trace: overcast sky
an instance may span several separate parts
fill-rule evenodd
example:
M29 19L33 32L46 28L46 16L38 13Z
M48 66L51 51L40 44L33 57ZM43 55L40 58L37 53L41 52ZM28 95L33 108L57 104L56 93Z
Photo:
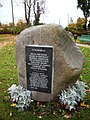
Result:
M46 0L47 11L45 15L41 17L43 18L40 20L46 23L54 23L58 24L60 23L63 27L67 26L67 25L71 18L72 18L75 23L78 17L83 17L83 14L81 10L79 9L77 9L77 0ZM1 23L7 23L12 22L11 4L11 0L0 0L0 2L3 6L4 7L0 8L0 19ZM17 21L19 19L24 19L24 10L22 2L21 1L23 0L13 0L14 7L14 11L15 21Z

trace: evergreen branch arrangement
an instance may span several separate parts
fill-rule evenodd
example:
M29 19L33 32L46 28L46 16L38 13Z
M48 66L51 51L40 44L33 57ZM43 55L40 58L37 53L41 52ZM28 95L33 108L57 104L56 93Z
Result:
M73 108L75 111L76 107L76 104L77 106L79 102L85 97L86 93L86 91L88 87L84 82L78 80L73 86L69 86L66 90L62 90L60 95L59 96L59 100L60 104L61 104L65 106L65 108L69 109L71 111ZM31 91L28 90L19 85L17 87L14 83L8 90L8 92L13 103L16 103L16 106L14 107L18 108L19 111L23 111L29 107L31 102L33 101L31 97Z
M69 86L66 90L62 90L60 95L59 96L59 102L64 105L67 106L65 107L71 111L72 109L76 109L76 105L78 105L78 104L82 99L83 101L84 96L85 98L86 92L86 88L88 88L88 86L83 82L78 80L73 86Z
M32 102L31 97L31 91L28 90L19 85L17 87L14 83L8 90L8 92L10 95L10 97L13 103L16 103L16 106L14 107L18 108L19 111L23 111L29 107L31 102Z

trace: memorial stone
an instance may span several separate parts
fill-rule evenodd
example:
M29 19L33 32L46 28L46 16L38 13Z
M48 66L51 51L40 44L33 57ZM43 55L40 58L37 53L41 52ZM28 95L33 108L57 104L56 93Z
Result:
M70 85L72 85L78 80L85 61L84 57L80 50L72 40L64 29L59 25L49 24L51 25L44 25L36 26L28 28L21 32L17 39L16 44L16 59L18 71L19 84L26 88L31 90L32 92L32 99L39 101L50 101L55 100L59 97L57 95L59 94L61 90L65 89ZM41 60L42 58L43 62L41 62ZM41 67L42 63L44 65ZM54 57L54 61L52 60ZM40 49L41 51L41 52L39 51ZM45 52L45 53L42 52L46 51ZM45 47L40 47L43 46ZM51 51L48 50L50 49ZM47 61L50 60L49 62ZM46 73L45 71L46 69Z

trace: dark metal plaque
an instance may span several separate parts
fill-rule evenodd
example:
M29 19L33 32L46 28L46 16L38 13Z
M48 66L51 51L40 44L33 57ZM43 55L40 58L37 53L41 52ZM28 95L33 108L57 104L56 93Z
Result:
M51 91L52 87L52 72L53 56L53 47L51 46L44 46L36 45L38 46L34 45L29 45L25 47L26 55L26 67L27 83L27 89L32 91L36 91L46 93L51 93L52 89Z

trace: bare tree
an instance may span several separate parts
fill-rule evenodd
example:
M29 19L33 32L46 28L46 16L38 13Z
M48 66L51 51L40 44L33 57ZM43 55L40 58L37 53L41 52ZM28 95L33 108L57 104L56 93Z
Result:
M40 18L41 14L44 14L45 12L45 5L46 1L44 0L33 0L33 9L35 20L34 21L34 25L39 25Z
M24 4L25 14L25 18L28 26L30 26L30 18L31 12L32 0L24 0Z
M30 26L30 22L31 14L34 13L34 25L38 25L39 23L41 14L44 14L45 12L45 2L47 1L43 0L24 0L24 4L25 16L26 21L28 26Z

